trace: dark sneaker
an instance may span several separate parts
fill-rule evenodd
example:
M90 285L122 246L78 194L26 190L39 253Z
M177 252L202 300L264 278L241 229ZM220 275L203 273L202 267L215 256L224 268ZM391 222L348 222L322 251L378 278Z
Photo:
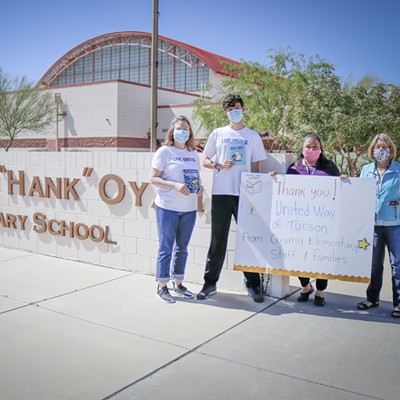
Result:
M314 304L317 306L325 306L325 301L324 297L321 297L316 295L314 299Z
M309 296L313 293L314 289L312 285L310 285L310 290L307 292L301 292L297 299L298 302L307 302L309 298Z
M247 288L248 296L250 296L255 302L259 303L262 303L264 300L264 296L260 289L257 287L249 287Z
M196 296L198 300L204 300L206 299L217 292L217 290L216 286L212 285L204 285L201 291Z
M157 293L157 297L158 297L162 300L167 303L175 303L175 299L171 296L167 287L168 286L165 286L161 288L158 288Z
M173 283L173 287L174 293L178 294L177 295L186 299L192 299L194 298L194 294L191 292L184 286L183 286L181 282L177 287L174 281Z

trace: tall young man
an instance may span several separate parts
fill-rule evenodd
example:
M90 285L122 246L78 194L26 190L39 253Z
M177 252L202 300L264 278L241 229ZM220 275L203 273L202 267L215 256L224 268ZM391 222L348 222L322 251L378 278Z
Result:
M212 199L211 210L212 214L211 229L211 243L208 252L204 276L204 284L202 289L197 295L197 300L204 300L217 291L217 283L219 279L225 257L232 214L237 222L241 174L243 172L260 172L260 162L266 158L264 147L258 132L245 127L242 121L245 108L242 98L238 95L228 94L223 101L223 108L230 121L229 125L215 129L209 137L204 150L205 157L203 161L203 166L214 170L212 192ZM244 272L248 294L256 302L263 302L264 298L260 285L260 277L259 273Z

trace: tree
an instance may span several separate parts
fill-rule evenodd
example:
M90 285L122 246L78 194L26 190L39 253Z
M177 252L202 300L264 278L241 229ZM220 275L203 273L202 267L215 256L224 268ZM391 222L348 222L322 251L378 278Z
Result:
M302 55L296 54L289 49L276 51L271 49L268 53L269 65L265 66L258 63L244 61L237 65L225 64L226 72L231 78L225 79L216 91L214 98L221 98L224 93L240 93L246 105L246 125L251 128L261 133L265 133L281 146L286 146L288 141L292 139L292 133L297 130L296 106L298 102L296 100L307 85L309 74L325 75L334 70L333 65L317 57L307 59ZM202 99L193 102L197 107L193 114L195 120L200 120L202 126L208 131L213 127L219 126L218 122L223 118L222 108L215 110L215 100Z
M204 129L208 134L212 132L212 130L227 123L220 100L224 95L224 93L218 92L218 94L214 95L213 98L207 97L203 97L199 98L194 101L195 108L192 115L194 120L199 123L200 127ZM208 84L205 90L206 92L216 89L211 87L211 84Z
M217 103L224 93L239 93L246 103L246 125L262 133L266 132L282 147L297 148L302 136L308 131L314 131L321 136L324 148L342 167L342 172L352 176L359 174L360 158L366 155L366 151L374 135L381 132L389 133L398 146L400 139L400 86L383 84L376 77L368 75L355 84L350 81L342 82L341 78L335 74L335 69L333 65L317 56L307 58L303 55L294 53L290 49L269 50L269 65L265 66L258 63L244 62L237 65L226 65L226 72L230 77L223 81L219 88L214 88L215 96L211 99L203 98L194 102L197 107L193 114L195 120L199 120L204 128L209 131L225 122L222 107Z
M24 131L38 132L44 130L50 126L54 121L56 111L54 102L50 93L46 93L38 89L24 77L12 79L0 69L0 140L0 146L8 151L17 135Z
M321 136L325 145L331 152L340 154L346 162L341 171L352 176L358 175L360 167L359 159L365 155L372 138L378 133L383 132L390 133L395 142L399 143L400 131L400 88L393 85L386 85L373 76L367 75L355 84L349 81L342 84L339 78L335 76L318 82L311 81L298 99L298 118L303 130L312 130L318 132Z

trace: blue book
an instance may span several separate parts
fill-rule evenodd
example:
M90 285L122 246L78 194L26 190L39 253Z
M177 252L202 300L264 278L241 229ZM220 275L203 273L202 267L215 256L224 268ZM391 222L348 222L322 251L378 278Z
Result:
M236 165L245 165L246 163L246 152L245 145L243 140L239 140L237 141L232 141L228 146L228 152L227 156L228 160L230 160Z
M189 189L191 193L196 193L199 191L200 187L199 175L199 171L195 169L183 169L184 179L185 184Z

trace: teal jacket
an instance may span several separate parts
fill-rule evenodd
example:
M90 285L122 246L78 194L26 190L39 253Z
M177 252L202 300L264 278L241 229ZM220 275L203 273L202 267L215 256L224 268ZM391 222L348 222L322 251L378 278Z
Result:
M376 190L376 202L375 225L384 226L393 226L400 225L400 163L392 160L386 172L380 180L379 175L377 171L375 162L365 165L362 170L360 177L365 178L371 178L375 179L377 183Z

